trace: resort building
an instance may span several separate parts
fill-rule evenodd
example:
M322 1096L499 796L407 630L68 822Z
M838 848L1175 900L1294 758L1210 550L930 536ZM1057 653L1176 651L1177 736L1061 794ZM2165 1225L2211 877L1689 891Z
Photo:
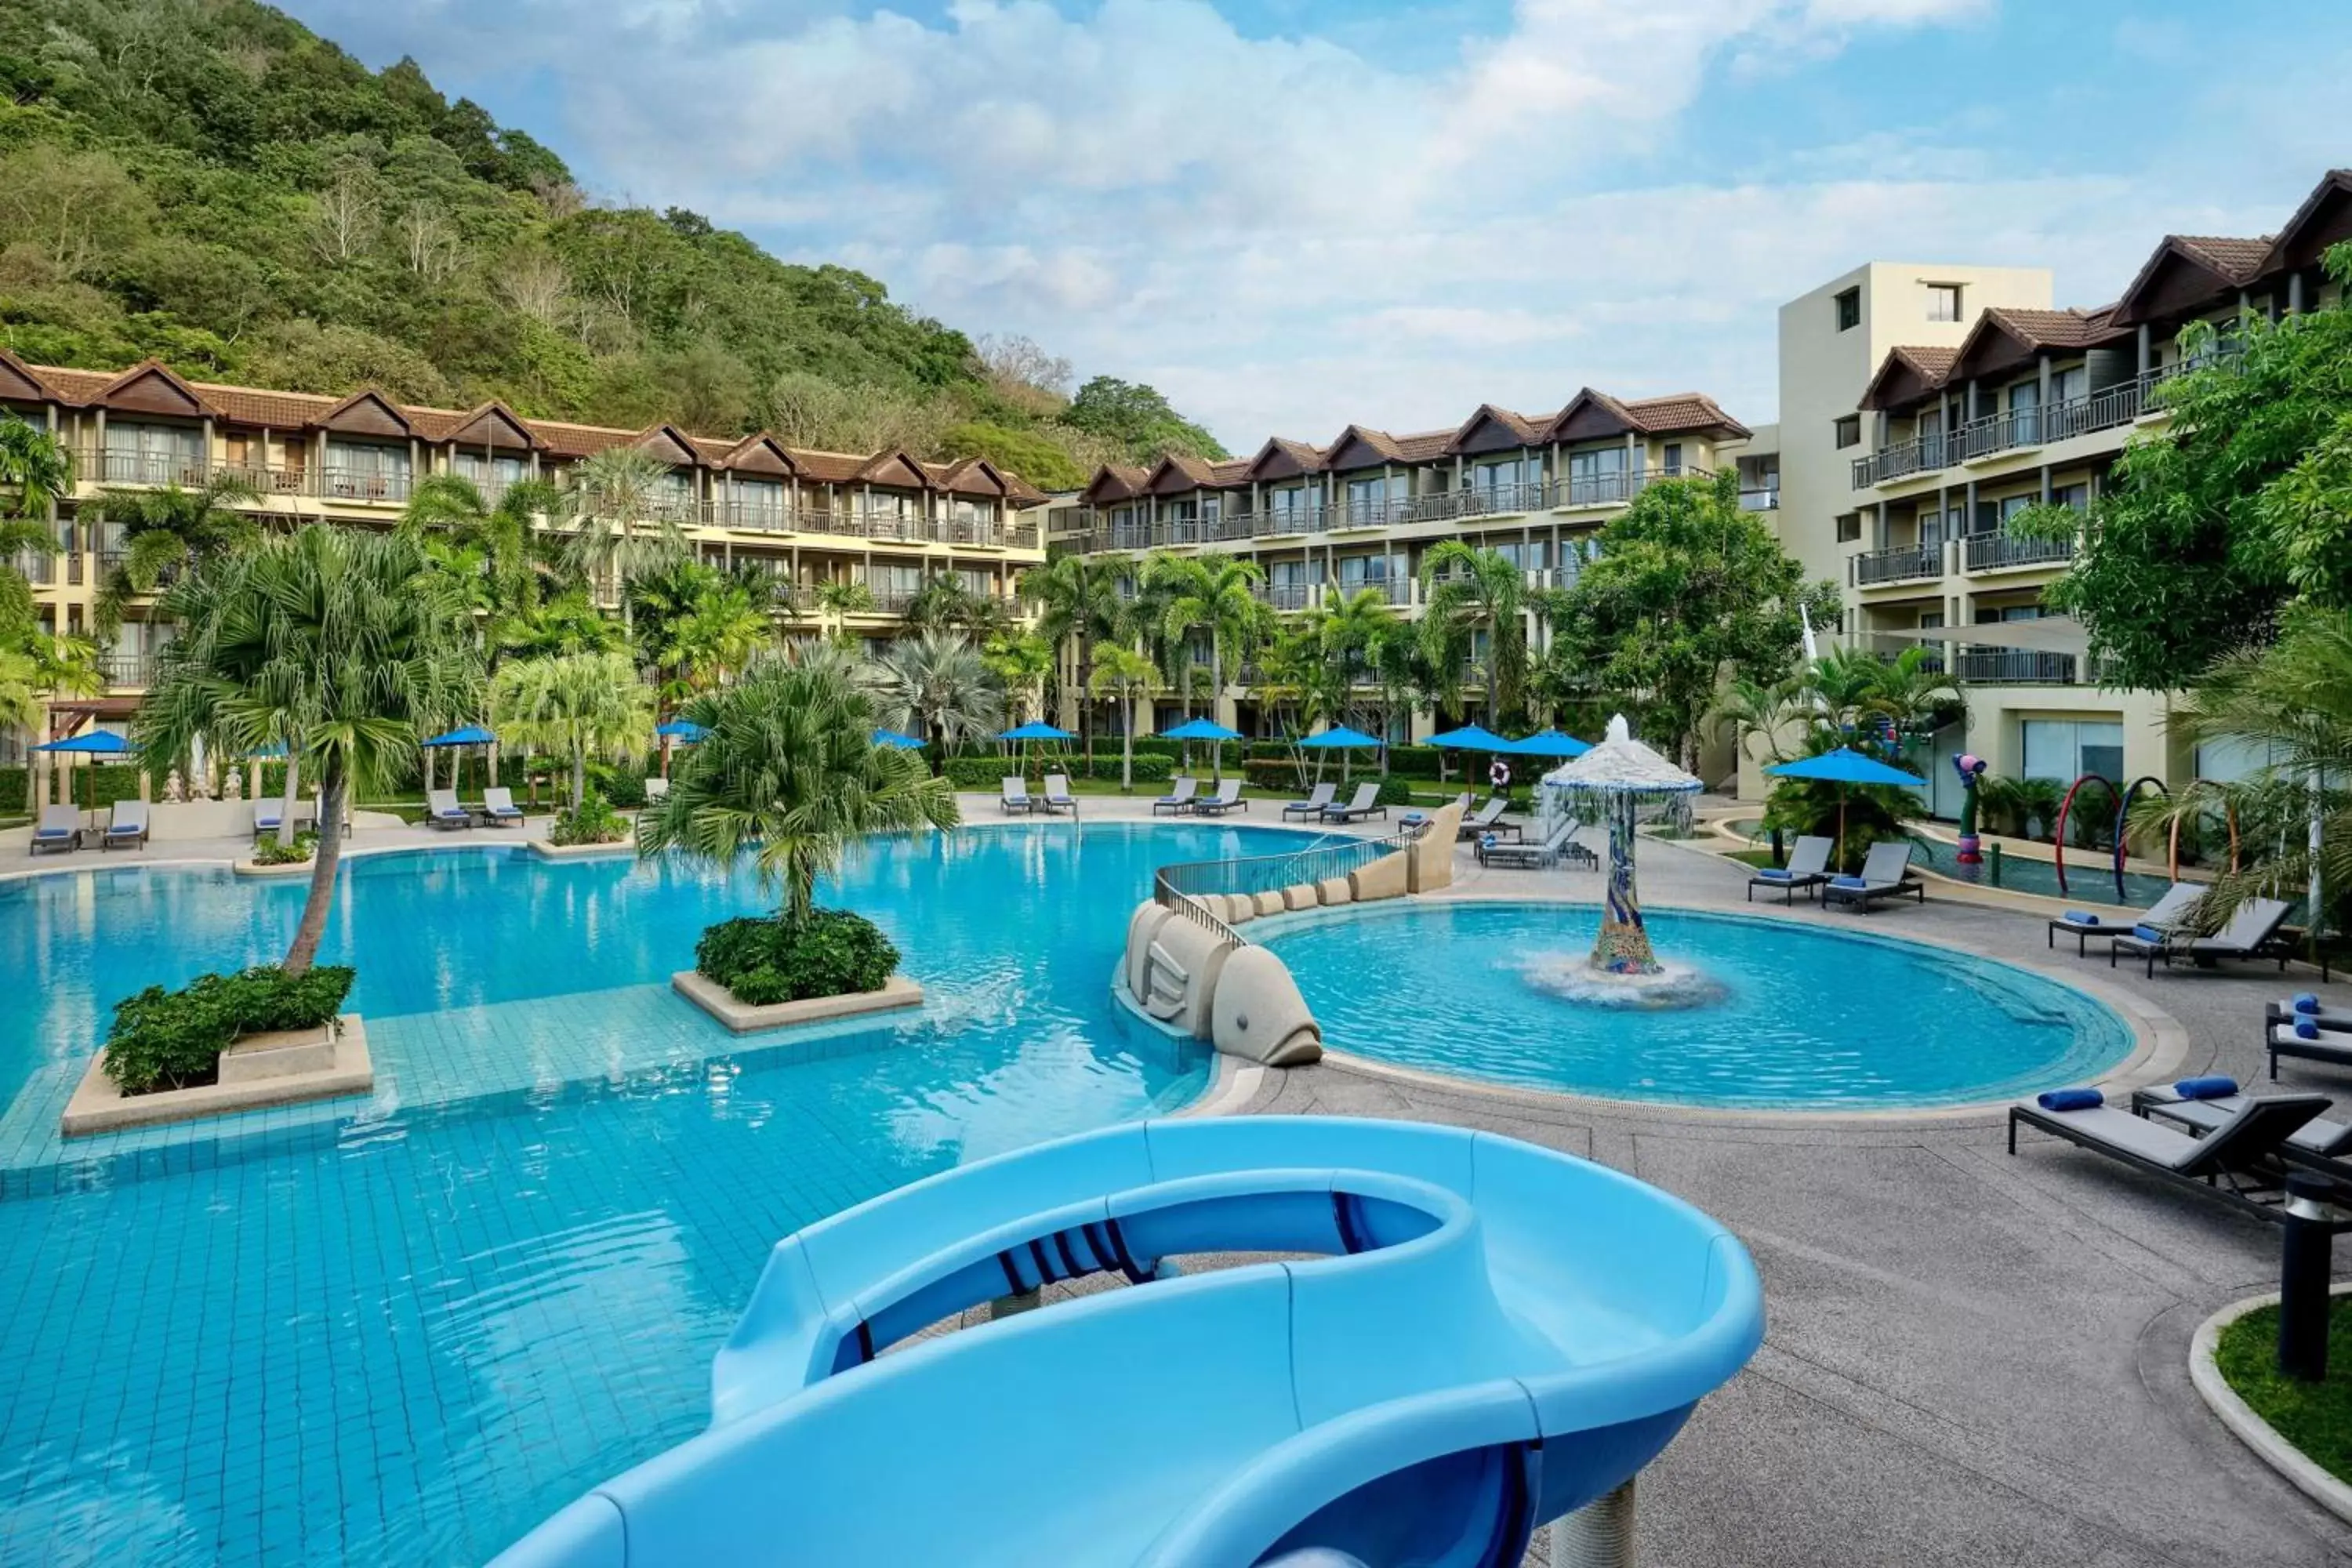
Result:
M2167 738L2163 694L2105 689L2075 632L2037 636L2043 588L2067 567L2072 543L2015 541L2004 526L2021 509L2046 502L2084 508L2099 494L2127 442L2166 420L2158 388L2196 362L2182 335L2201 322L2218 330L2204 353L2228 353L2230 325L2248 312L2273 320L2333 300L2336 287L2321 269L2325 248L2352 236L2352 171L2332 171L2275 235L2164 237L2113 303L2057 308L2046 270L1871 262L1784 305L1779 322L1780 426L1769 436L1778 456L1782 539L1812 574L1843 588L1843 635L1854 646L1889 654L1920 642L1968 688L1968 727L1943 737L1931 769L1938 809L1957 807L1948 754L1964 748L1986 758L1996 774L2068 781L2092 772L2123 783L2150 773L2170 784L2196 775L2234 777L2242 759L2186 755ZM1743 764L1743 794L1760 790L1752 759Z
M1570 584L1590 555L1593 534L1653 481L1717 470L1751 432L1708 397L1696 393L1626 400L1585 388L1556 412L1531 416L1485 405L1456 426L1401 436L1352 424L1326 444L1271 437L1251 456L1220 462L1171 456L1151 468L1105 467L1051 526L1058 544L1086 552L1226 553L1255 562L1265 574L1257 591L1276 611L1301 611L1371 588L1407 617L1421 614L1423 557L1440 542L1457 538L1502 553L1521 566L1530 589ZM1214 703L1218 720L1251 734L1265 727L1246 667ZM1777 485L1759 471L1748 500L1764 509L1776 503ZM1436 716L1423 710L1410 719L1411 736L1429 734ZM1176 711L1171 696L1157 705Z
M89 504L104 491L203 484L220 472L240 474L258 495L252 509L267 521L289 526L318 521L387 529L399 519L417 483L431 474L469 478L494 506L508 485L531 479L563 486L579 462L608 447L634 445L666 466L650 520L677 524L704 561L774 574L786 626L831 626L876 640L889 637L926 577L952 573L971 593L1012 602L1022 570L1042 561L1040 492L982 459L928 464L901 450L856 455L795 448L765 433L724 438L693 435L667 423L635 431L524 418L495 401L466 411L404 405L369 389L341 398L187 381L156 361L115 373L26 364L0 350L0 409L50 431L73 458L74 492L57 510L58 553L21 560L47 630L89 636L95 596L123 553L122 525L99 519ZM51 726L62 735L90 718L119 719L134 710L172 628L139 600L102 654L105 692L53 703ZM870 608L824 608L819 590L835 584L864 584ZM0 733L0 763L20 761L26 737ZM601 594L614 603L618 584L604 583Z

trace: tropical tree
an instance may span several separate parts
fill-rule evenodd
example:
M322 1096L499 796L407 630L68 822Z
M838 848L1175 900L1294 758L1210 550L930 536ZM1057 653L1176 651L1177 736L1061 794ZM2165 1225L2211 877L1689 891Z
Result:
M556 594L496 626L497 646L506 658L540 658L587 652L621 651L628 646L628 635L620 624L604 616L591 601L585 588L573 587Z
M214 472L204 484L192 489L174 485L148 489L115 489L105 491L86 510L98 520L123 529L123 556L105 575L93 602L93 624L100 638L110 637L121 625L125 607L132 597L153 592L170 577L251 547L264 536L260 522L244 509L258 502L258 491L242 474L226 469Z
M641 658L664 676L663 697L673 702L719 683L730 671L744 668L761 648L773 645L774 626L756 582L698 561L685 559L631 581L626 591L635 609L635 643Z
M0 414L0 624L31 620L33 605L30 580L17 563L26 555L47 559L58 549L52 511L57 500L71 491L72 474L71 458L51 435L13 415Z
M399 531L475 552L472 561L484 581L479 602L491 619L491 661L496 664L505 626L534 611L557 581L557 563L547 534L537 527L538 519L561 515L564 494L544 480L524 480L506 486L495 505L487 503L478 485L463 476L440 472L419 481L399 523Z
M851 845L867 834L951 828L959 819L952 789L944 778L932 776L914 753L873 743L877 714L872 700L839 659L764 656L740 680L690 702L685 715L707 731L673 778L667 796L646 808L636 824L639 854L646 858L675 851L726 867L751 848L764 887L783 887L782 919L799 924L812 913L815 881L836 867Z
M1127 558L1072 554L1060 555L1022 575L1019 586L1021 597L1038 610L1036 634L1069 657L1078 692L1091 692L1093 651L1097 643L1117 637L1122 605L1118 582L1135 569ZM1079 724L1087 756L1092 758L1093 729L1091 703L1080 702Z
M984 658L960 632L927 631L895 641L872 668L874 698L890 728L917 731L943 752L961 743L994 733L1001 722L1003 710L1002 687Z
M318 839L308 898L282 966L291 974L306 972L315 956L331 900L346 807L354 789L366 790L405 773L415 760L418 734L436 731L478 710L483 680L479 649L464 601L412 540L313 525L238 552L205 559L170 585L160 606L181 631L160 655L156 679L133 724L142 752L153 758L185 756L200 738L231 756L281 742L320 783Z
M693 551L677 519L662 514L658 495L669 468L636 447L614 447L597 452L580 464L563 498L568 504L558 528L562 564L576 579L593 584L618 578L625 626L632 623L633 613L625 587L630 578L692 557Z
M876 608L876 599L869 585L862 580L835 580L818 584L814 590L814 602L829 635L836 637L845 634L845 617L850 615L870 613Z
M1008 715L1017 721L1042 714L1043 697L1055 668L1054 646L1043 637L1016 627L999 631L986 638L981 655L1005 694Z
M1106 643L1095 651L1090 678L1089 694L1123 703L1121 792L1132 793L1133 742L1138 723L1139 701L1152 690L1160 677L1156 665L1141 653L1115 643Z
M982 639L1003 626L1006 618L1003 606L994 597L973 591L954 572L936 571L928 575L908 603L902 616L908 628L919 631L960 631L975 639Z
M1265 578L1258 563L1231 556L1184 556L1156 551L1144 561L1142 577L1145 587L1159 601L1160 631L1177 656L1176 679L1189 714L1192 696L1190 634L1206 631L1210 641L1209 697L1213 705L1253 645L1263 639L1267 610L1252 590Z
M1460 540L1443 540L1423 555L1424 633L1433 663L1442 668L1458 661L1458 652L1473 632L1483 629L1487 638L1487 655L1483 662L1486 724L1500 728L1507 711L1516 711L1523 703L1529 653L1524 616L1526 584L1522 569L1506 555Z
M627 654L606 650L509 662L499 669L490 686L490 721L505 742L568 757L571 772L570 805L576 813L586 795L585 764L591 753L615 759L643 754L652 742L654 699Z

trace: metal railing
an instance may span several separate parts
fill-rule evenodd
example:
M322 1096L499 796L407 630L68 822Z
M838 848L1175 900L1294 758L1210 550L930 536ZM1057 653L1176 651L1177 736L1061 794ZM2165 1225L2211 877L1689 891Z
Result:
M407 501L412 489L412 475L406 470L369 470L328 466L318 470L316 494L322 498L376 504L399 504Z
M1958 652L1958 674L1963 681L1979 684L2074 685L2077 680L2078 659L2073 655L2044 650L1990 646L1963 646Z
M1965 542L1965 563L1970 572L2003 569L2070 560L2074 553L2074 541L2072 537L2023 539L2011 537L2003 531L1969 536Z
M1858 585L1867 586L1903 580L1939 576L1944 569L1944 552L1941 543L1900 546L1860 553L1850 558L1850 581Z
M17 552L8 563L31 584L37 586L48 585L55 582L55 556L28 551Z
M1248 942L1202 901L1206 895L1254 895L1346 876L1380 858L1410 847L1415 840L1401 830L1378 838L1334 836L1296 850L1272 855L1173 864L1157 868L1154 875L1154 901L1209 929L1234 948Z
M2149 411L2156 388L2194 364L2179 363L2158 368L2076 398L2042 406L2006 410L1957 426L1950 433L1915 437L1852 461L1852 484L1856 489L2021 447L2042 445L2131 424Z
M1739 509L1748 511L1766 511L1778 510L1780 503L1779 487L1774 486L1758 489L1743 489L1739 493Z
M154 656L147 653L108 652L98 656L96 662L99 670L109 688L144 688L151 685L154 668Z

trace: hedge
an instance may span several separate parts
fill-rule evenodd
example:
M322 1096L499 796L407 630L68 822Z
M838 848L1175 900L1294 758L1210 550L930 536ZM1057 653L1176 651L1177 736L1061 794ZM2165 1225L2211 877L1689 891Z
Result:
M727 987L739 1001L753 1006L880 990L898 964L900 953L881 930L861 916L846 910L814 909L799 923L779 916L739 918L707 927L697 945L697 972Z
M352 968L320 964L296 977L271 964L231 974L205 973L177 992L152 985L118 1005L104 1048L104 1069L128 1096L216 1082L218 1054L246 1035L318 1027L335 1018L353 983Z
M1014 758L959 756L947 759L943 773L957 790L995 792L1003 778L1023 771L1020 761ZM1041 785L1045 773L1059 773L1074 777L1117 783L1121 776L1121 759L1116 752L1107 755L1097 752L1090 770L1083 756L1030 758L1024 777ZM1164 784L1174 775L1174 759L1166 755L1149 755L1139 752L1133 758L1133 780L1138 784Z

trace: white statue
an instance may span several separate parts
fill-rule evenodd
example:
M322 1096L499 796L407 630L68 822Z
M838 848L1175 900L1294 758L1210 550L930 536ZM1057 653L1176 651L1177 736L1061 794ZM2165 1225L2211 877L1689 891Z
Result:
M243 776L241 769L232 766L225 769L224 787L221 798L232 802L241 800L243 796Z
M187 798L186 788L181 773L174 766L168 772L163 789L163 801L167 804L184 804Z

